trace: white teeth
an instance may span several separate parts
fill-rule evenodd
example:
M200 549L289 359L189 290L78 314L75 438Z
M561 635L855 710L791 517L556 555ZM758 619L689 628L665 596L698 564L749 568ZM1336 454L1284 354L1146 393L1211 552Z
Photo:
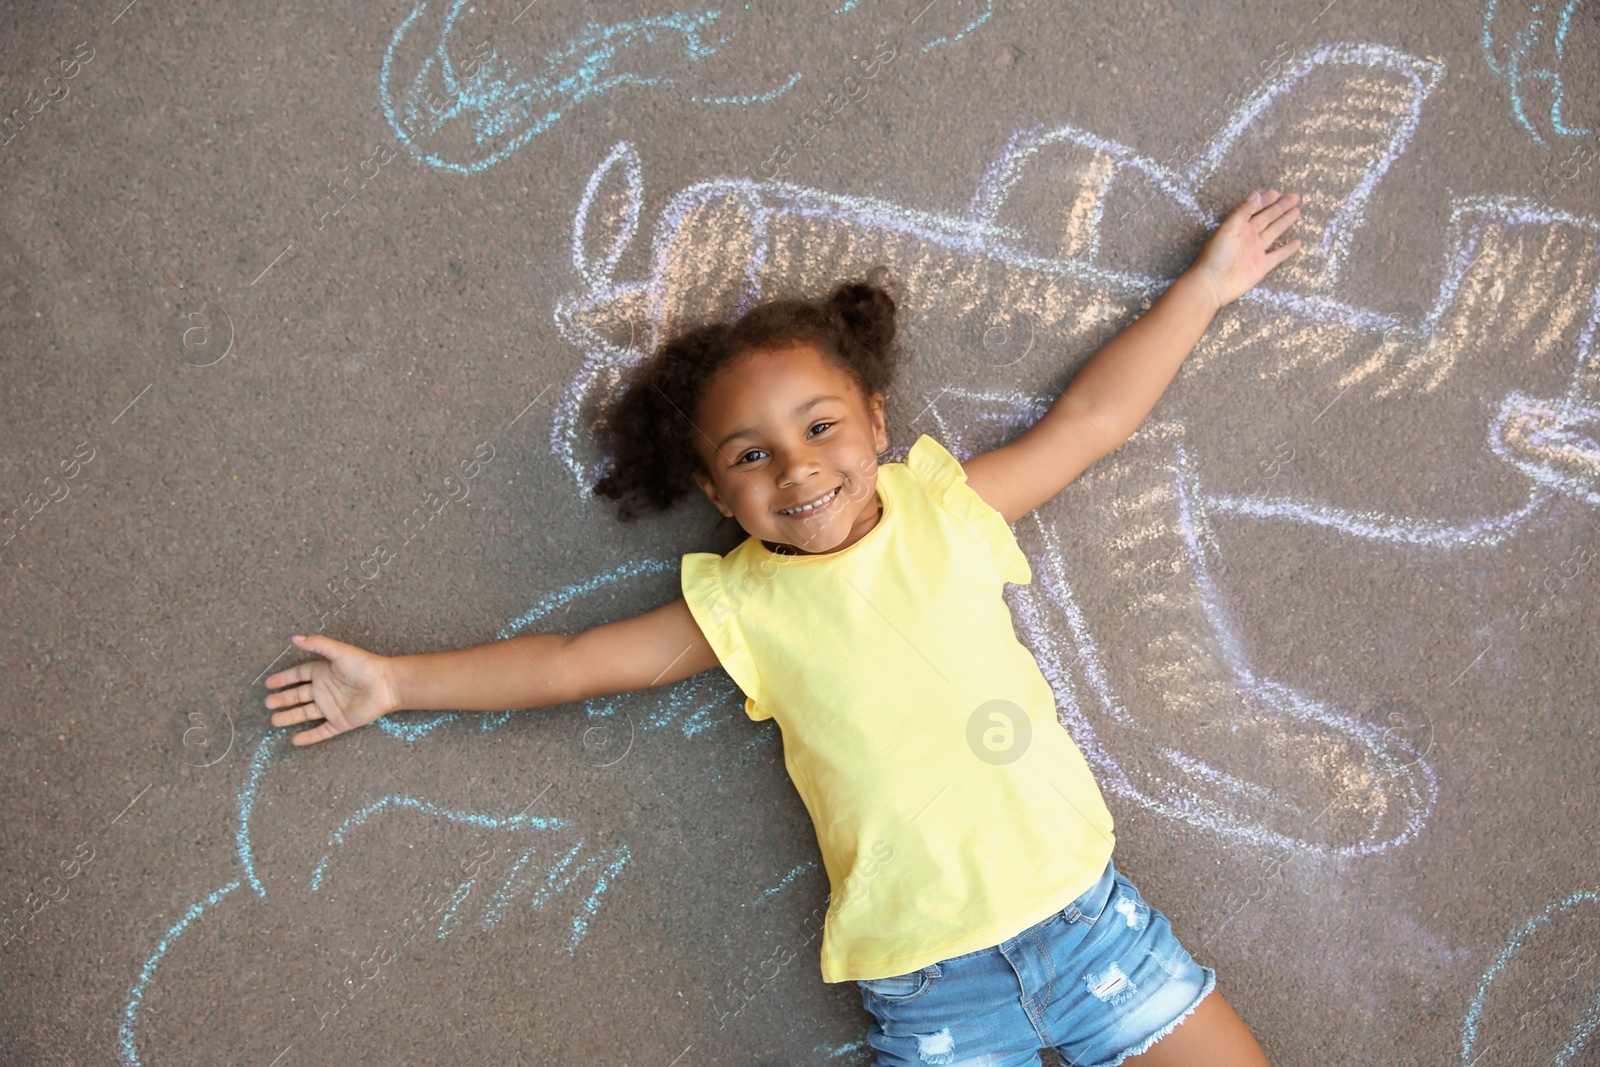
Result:
M800 508L781 510L779 514L790 515L795 515L804 514L811 511L816 510L827 505L836 495L839 489L837 488L816 502Z

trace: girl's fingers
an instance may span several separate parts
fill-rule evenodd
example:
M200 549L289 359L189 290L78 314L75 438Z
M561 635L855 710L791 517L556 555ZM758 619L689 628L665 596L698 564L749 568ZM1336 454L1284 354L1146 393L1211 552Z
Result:
M1247 200L1240 205L1238 212L1252 222L1255 216L1269 207L1277 197L1276 193L1271 191L1253 190Z
M1251 222L1259 231L1289 212L1296 209L1298 204L1298 197L1292 194L1281 196L1276 196L1251 217Z
M1248 222L1255 211L1259 210L1261 201L1259 193L1252 193L1253 200L1248 198L1237 206L1223 221L1221 225L1225 226L1238 220Z
M1276 219L1261 232L1264 247L1269 246L1299 218L1298 207L1291 207Z
M302 747L322 741L338 735L339 730L330 723L325 722L315 728L297 733L292 736L292 744Z
M318 635L295 635L291 642L292 647L315 654L329 660L342 649L349 647L340 642ZM294 681L310 681L312 661L292 666L267 678L266 685L270 688L276 688Z
M1301 246L1300 238L1293 238L1278 249L1267 256L1268 270L1270 270L1293 254L1298 251Z
M267 707L287 707L297 704L302 704L311 700L312 686L308 680L292 689L284 689L268 695L264 702Z
M315 704L303 704L296 707L274 713L269 719L274 727L286 727L326 717Z
M266 680L267 687L275 689L296 681L310 681L309 662L293 666L270 676Z

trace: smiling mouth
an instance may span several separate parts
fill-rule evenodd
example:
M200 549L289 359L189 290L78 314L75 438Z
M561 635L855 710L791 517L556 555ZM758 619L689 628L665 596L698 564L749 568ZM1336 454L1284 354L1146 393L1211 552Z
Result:
M833 490L809 504L787 509L780 509L777 513L786 517L799 517L811 515L828 507L842 490L842 486Z

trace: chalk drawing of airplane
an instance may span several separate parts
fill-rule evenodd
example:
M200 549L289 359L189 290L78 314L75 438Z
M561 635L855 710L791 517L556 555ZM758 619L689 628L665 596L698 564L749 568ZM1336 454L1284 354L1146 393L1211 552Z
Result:
M654 14L608 24L587 20L564 45L522 65L512 59L511 46L493 43L493 25L486 13L474 22L468 0L438 3L430 15L428 2L418 4L394 30L382 64L378 89L381 106L395 136L419 163L469 175L501 162L559 124L584 103L625 88L654 90L706 81L707 60L727 51L741 32L724 20L724 10ZM768 87L754 93L722 93L711 87L683 98L694 104L746 107L776 101L804 79L801 71L773 76ZM922 42L921 51L963 40L992 15L992 0L984 0L981 11L958 30ZM714 66L724 80L740 66L726 61ZM857 6L852 0L831 12L832 18L848 14ZM922 24L931 33L936 17Z
M141 1063L141 1044L148 1052L172 1036L147 1006L147 999L224 962L190 957L193 932L208 926L295 929L306 909L314 909L345 849L369 845L371 829L387 829L387 840L421 840L424 848L466 853L466 838L481 841L486 852L462 858L467 867L425 908L423 919L386 931L387 944L449 937L468 927L484 931L500 924L513 909L547 910L556 898L571 902L570 930L562 948L576 954L610 887L630 860L628 845L594 846L566 819L523 811L486 811L399 793L376 798L344 813L329 814L280 795L280 806L261 788L285 762L286 729L272 729L256 746L239 798L235 848L242 875L202 895L166 932L130 987L118 1036L118 1053L125 1064ZM618 763L634 748L635 732L674 724L690 735L738 715L731 683L706 673L650 698L642 712L618 701L588 701L585 710L591 724L574 750L595 765ZM548 616L587 598L606 598L620 582L674 566L667 560L630 564L541 598L500 632L502 638L549 622ZM447 714L413 713L379 721L383 734L411 745L460 717L477 721L481 729L502 728L512 716ZM314 974L315 990L304 990L320 1016L337 1014L347 989L323 990L328 974ZM417 855L409 848L394 860L407 865ZM303 1029L306 1018L295 1016L287 1030ZM765 733L746 744L746 753L766 738ZM437 824L449 825L440 844ZM262 850L262 831L273 846Z
M235 849L242 875L202 895L165 934L131 986L119 1033L119 1056L125 1064L140 1063L140 1046L152 1051L160 1042L161 1022L152 1022L147 997L159 998L176 973L187 980L209 963L189 958L179 947L184 936L208 924L231 929L241 923L284 929L296 924L295 909L314 908L343 849L364 843L372 829L416 826L415 837L431 823L451 826L444 840L458 842L471 876L458 878L421 926L402 927L401 934L443 939L469 927L481 931L498 926L516 908L546 910L557 898L571 901L571 916L563 950L575 955L611 886L632 856L626 844L595 846L567 820L531 812L532 804L515 813L481 810L405 794L384 795L320 824L281 814L261 788L285 762L288 730L270 730L255 748L246 782L239 791ZM584 702L584 727L573 740L571 755L599 768L619 765L632 754L641 734L673 726L690 738L743 717L732 681L718 672L706 672L662 690ZM560 626L606 611L610 600L625 584L677 571L678 561L645 559L623 565L543 595L501 629L496 639ZM376 724L384 737L414 745L458 720L476 724L480 731L499 731L517 714L411 713L387 717ZM262 837L269 841L285 838L320 841L316 854L260 848ZM729 764L736 766L777 737L775 729L758 729ZM497 857L492 863L467 850L468 840L479 841ZM323 1012L340 1003L331 993L318 1003Z
M232 945L241 931L274 930L280 935L305 926L345 849L363 846L375 828L415 839L425 824L443 821L462 831L459 851L436 843L433 848L463 852L462 865L446 864L453 874L443 892L407 902L413 909L389 916L380 942L359 945L372 969L337 981L332 973L278 976L304 994L305 1009L325 1020L335 1015L415 941L441 940L468 926L484 931L501 923L513 907L543 909L556 897L571 901L570 929L563 948L570 956L581 944L609 886L631 858L627 845L598 846L588 843L569 821L524 810L514 814L456 810L405 795L384 796L353 811L318 847L319 854L307 870L270 872L259 856L258 803L266 770L280 760L288 731L274 730L259 741L237 800L236 852L242 875L202 895L163 934L130 988L118 1034L119 1059L126 1065L140 1064L142 1054L164 1059L165 1018L184 1017L190 1030L200 1013L215 1008L215 999L185 1003L198 989L227 978L222 959L206 957L206 945ZM372 896L374 913L395 895L367 885L344 885L344 891ZM284 1035L322 1028L284 1007ZM253 1043L269 1039L259 1029L262 1012L250 1012L253 1029L234 1036ZM251 960L251 974L276 962L265 957ZM466 838L474 836L483 849L467 855ZM286 818L277 820L279 831L294 833ZM219 926L196 940L195 931Z
M683 62L697 62L715 54L726 39L714 39L718 11L647 16L610 25L589 22L567 45L544 56L541 72L524 77L499 45L485 48L488 38L473 43L471 26L455 40L467 0L457 0L431 19L426 2L418 5L394 30L381 70L379 99L393 132L419 162L464 174L475 173L503 160L558 123L572 108L621 86L669 86L680 80L666 73L647 73L652 66L668 69Z
M1449 438L1405 445L1409 463L1385 462L1384 481L1335 477L1307 491L1248 491L1247 471L1216 420L1169 419L1149 426L1075 490L1086 509L1154 532L1142 556L1115 560L1070 529L1040 528L1045 544L1074 546L1036 556L1030 637L1041 658L1058 660L1057 692L1067 724L1084 735L1111 789L1163 813L1237 839L1351 856L1393 848L1421 830L1438 795L1435 774L1414 740L1331 708L1252 671L1226 618L1212 520L1228 514L1326 528L1351 539L1445 551L1500 542L1544 519L1557 502L1600 506L1600 394L1595 339L1600 316L1600 222L1508 196L1453 198L1445 266L1432 308L1416 322L1349 301L1349 257L1381 179L1407 148L1444 63L1373 44L1332 44L1294 60L1226 119L1207 148L1181 172L1074 126L1039 127L1016 134L984 176L965 214L956 217L779 182L701 181L669 199L656 226L645 280L619 280L617 270L642 221L641 164L631 144L619 142L595 170L575 213L572 254L580 291L557 304L556 323L584 360L556 408L550 447L586 494L604 465L591 430L628 369L684 324L731 316L772 295L819 292L835 281L886 263L901 286L908 338L979 337L999 319L1027 325L1034 349L1084 358L1156 297L1170 279L1111 265L1116 223L1130 213L1203 236L1248 188L1273 186L1302 192L1301 251L1221 315L1187 362L1172 409L1211 388L1287 389L1322 403L1344 397L1357 424L1341 437L1344 465L1390 459L1395 411L1413 423L1430 414ZM1222 737L1244 730L1284 758L1281 767L1230 767L1227 746L1159 741L1198 716ZM1429 485L1450 470L1463 471L1496 512L1471 514ZM1091 595L1106 588L1116 605L1146 603L1134 622L1096 619ZM1133 662L1099 653L1112 634L1140 649ZM1130 748L1098 747L1099 733L1121 729ZM931 406L948 410L956 394L945 388ZM1269 409L1260 440L1277 440ZM1173 684L1154 687L1156 672L1171 672ZM1000 404L1015 417L1026 404Z

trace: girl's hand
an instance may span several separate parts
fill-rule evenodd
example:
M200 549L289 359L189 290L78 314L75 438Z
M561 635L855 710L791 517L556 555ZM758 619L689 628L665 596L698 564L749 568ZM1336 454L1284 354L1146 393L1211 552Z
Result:
M1266 250L1299 217L1298 194L1281 194L1276 190L1268 190L1264 196L1256 190L1227 217L1207 241L1190 270L1207 282L1216 298L1218 309L1233 301L1260 282L1269 271L1300 249L1300 238L1291 239L1270 254Z
M295 646L325 658L303 663L274 674L265 681L270 689L294 683L294 687L270 694L264 701L268 708L285 708L271 716L272 726L281 727L322 719L321 725L293 734L292 743L297 746L313 744L375 721L399 707L390 659L323 636L293 637Z

